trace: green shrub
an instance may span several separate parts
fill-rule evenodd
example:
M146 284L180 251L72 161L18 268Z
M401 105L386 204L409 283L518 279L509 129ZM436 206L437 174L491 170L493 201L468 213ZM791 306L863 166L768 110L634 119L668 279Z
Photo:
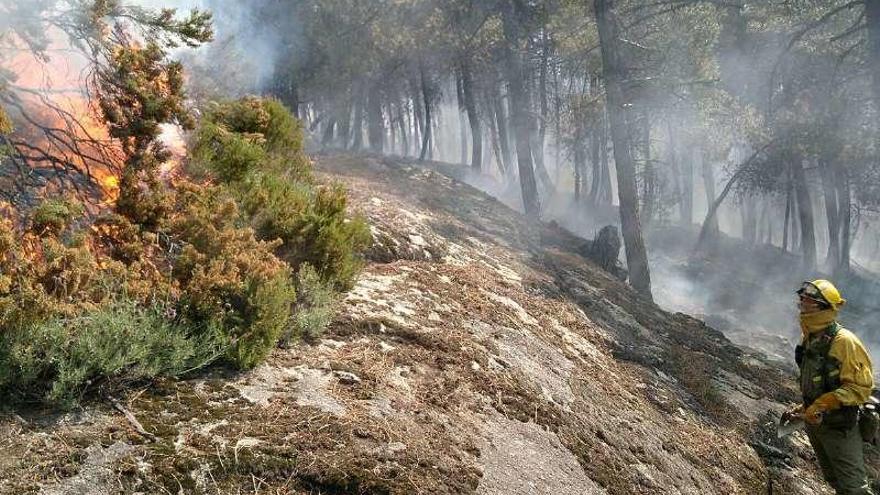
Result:
M338 296L334 288L323 280L315 269L310 264L304 264L300 269L297 275L296 288L299 296L295 308L293 325L285 339L286 344L301 338L312 340L319 338L332 320L338 300Z
M84 212L82 205L66 199L49 199L44 201L35 208L31 216L31 230L38 233L47 233L57 235L70 226L74 219L81 217Z
M315 267L323 279L339 290L349 290L362 266L360 254L369 244L371 237L365 221L361 218L347 219L347 194L341 186L320 186L315 183L308 168L308 160L302 151L302 132L296 119L277 101L247 98L218 105L210 111L196 137L193 168L209 171L234 192L247 221L252 225L261 240L280 239L283 243L277 253L296 270L305 262ZM246 167L235 168L236 173L230 173L229 158L240 154L238 141L228 137L237 133L254 146L260 146L266 154L264 160L250 161ZM217 135L227 136L220 140Z
M194 323L209 322L229 337L232 343L226 356L235 365L244 368L254 367L275 347L287 324L295 297L289 266L272 254L279 242L264 242L256 239L251 228L238 228L237 223L240 219L236 203L219 187L199 187L181 185L176 213L170 226L172 234L185 244L174 264L173 275L181 290L181 307L184 316Z
M262 141L262 136L252 134L248 135L232 132L216 124L206 123L199 128L196 138L196 145L193 151L193 164L209 164L209 170L215 174L221 181L227 183L241 180L267 160L267 156Z
M301 125L278 100L253 97L247 97L217 105L208 114L205 120L221 126L231 132L246 135L259 135L263 137L267 152L285 154L288 158L296 154L303 159L303 135Z
M7 330L0 346L0 389L6 393L42 398L52 402L71 404L88 388L100 385L114 388L124 383L166 376L177 376L211 362L223 349L224 341L219 332L207 330L194 335L186 328L167 319L161 306L144 308L133 301L122 299L99 309L73 317L57 318L18 329Z
M340 290L350 289L358 272L363 267L359 253L368 246L371 238L366 222L361 218L347 219L346 214L346 193L340 186L324 187L283 179L272 175L259 175L251 178L241 189L241 202L259 236L265 239L281 239L283 243L278 253L296 269L306 262L317 268L323 278Z

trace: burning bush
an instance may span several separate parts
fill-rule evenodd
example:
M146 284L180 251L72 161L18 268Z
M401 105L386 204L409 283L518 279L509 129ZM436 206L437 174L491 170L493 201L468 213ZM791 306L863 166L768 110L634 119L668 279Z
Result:
M318 335L330 320L337 290L351 285L360 264L359 252L370 238L363 219L346 220L346 193L338 186L319 186L312 179L296 121L275 101L249 99L217 106L196 134L191 168L201 167L203 172L161 187L169 202L148 223L124 210L87 221L82 207L73 200L49 200L38 206L26 220L2 219L0 231L0 394L68 403L96 385L108 391L129 382L179 374L221 360L240 368L253 367L266 357L283 336L286 343ZM228 149L244 144L258 152L230 167ZM295 133L285 137L278 128Z

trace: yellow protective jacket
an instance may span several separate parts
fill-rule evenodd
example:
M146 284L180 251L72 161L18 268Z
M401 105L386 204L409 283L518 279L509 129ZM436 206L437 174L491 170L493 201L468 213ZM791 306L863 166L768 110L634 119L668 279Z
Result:
M832 391L843 406L858 406L867 401L873 389L874 385L872 361L865 347L855 334L840 326L827 354L840 362L840 387ZM802 345L808 345L813 338L818 338L822 330L816 331L805 331L803 336Z

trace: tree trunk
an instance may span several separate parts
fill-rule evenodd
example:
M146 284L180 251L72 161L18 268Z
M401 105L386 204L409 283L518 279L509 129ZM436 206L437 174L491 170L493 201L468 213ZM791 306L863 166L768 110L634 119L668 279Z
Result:
M384 110L388 117L388 131L386 136L389 140L389 148L388 150L390 154L395 154L397 151L397 129L393 103L389 102Z
M679 223L685 227L690 227L693 222L693 164L691 160L687 159L683 163L679 161L679 154L677 138L678 126L673 124L671 119L667 122L667 126L669 141L669 158L672 171L676 181L679 205Z
M321 142L322 147L328 147L332 146L334 137L334 133L336 125L336 121L332 117L326 122Z
M472 147L471 166L474 171L482 171L483 149L483 135L476 101L474 85L471 68L467 62L462 65L462 93L470 127L472 140Z
M497 119L494 104L490 114L489 122L490 130L490 138L492 149L498 169L503 177L506 177L505 163L502 156L499 133L497 126Z
M711 161L706 159L705 155L701 147L698 147L696 152L700 162L707 204L712 205L716 200L716 188L714 170ZM704 227L707 229L707 234L714 239L720 231L717 214L713 214Z
M642 127L643 134L642 139L641 153L643 161L643 201L644 207L642 211L642 223L646 225L650 224L654 216L656 204L656 174L651 154L651 126L649 117L647 114L643 116Z
M630 145L631 141L625 113L627 104L622 85L625 78L624 67L619 54L619 39L617 19L614 10L614 0L594 0L594 9L599 35L608 110L611 123L611 130L617 174L621 222L631 283L635 289L646 297L651 298L651 283L647 255L642 235L639 217L639 203L635 174L635 166Z
M421 150L419 156L419 161L424 161L428 156L429 150L431 145L432 135L431 98L429 86L426 73L423 66L420 70L420 78L424 109L424 113L423 132Z
M834 172L830 163L822 160L819 164L821 176L824 199L829 243L827 257L827 265L832 271L837 269L840 263L841 233L839 209L839 204L837 196L837 186L834 180Z
M524 83L528 72L525 68L520 45L523 39L520 5L511 1L503 3L505 7L502 13L502 19L506 45L505 49L507 57L507 80L510 93L509 100L517 154L517 163L524 211L527 218L534 220L539 219L540 207L535 176L530 139L531 135L530 97Z
M456 86L456 101L458 109L459 125L459 138L460 150L459 163L463 164L467 164L468 139L465 120L465 115L466 111L463 94L462 69L456 72L455 84Z
M382 153L384 149L385 128L382 107L382 98L377 86L373 87L368 96L367 109L367 115L368 123L367 127L370 150L375 153Z
M546 168L544 153L545 149L546 127L549 112L549 108L547 98L547 73L550 49L549 40L546 29L542 29L542 45L539 75L538 97L540 102L540 115L536 123L532 118L532 124L535 128L532 134L533 138L532 150L534 158L535 168L539 179L549 196L553 196L555 187L549 174Z
M418 93L415 94L411 100L412 106L413 128L413 136L412 143L414 156L418 156L424 131L424 114L420 96L421 90L419 89Z
M874 104L875 112L880 116L880 0L865 0L865 16L868 33L868 60L866 65L869 69L871 73ZM880 125L878 125L878 133L880 133ZM878 135L878 141L880 141L880 135Z
M601 172L600 203L607 205L612 205L614 197L611 176L611 170L608 158L608 137L607 112L604 112L600 122L599 147Z
M575 144L574 155L574 193L576 202L580 202L582 196L583 184L585 177L584 173L586 168L586 151L584 146L579 142ZM590 196L591 202L593 198L593 192L591 188Z
M852 212L852 202L850 181L847 170L840 166L835 176L837 184L838 211L838 215L840 227L840 249L839 262L834 272L844 274L849 273L851 265Z
M364 109L364 103L362 98L358 98L355 104L354 121L353 119L352 127L353 139L352 150L359 151L363 148L363 131Z
M801 244L803 255L803 265L806 270L811 271L816 268L816 246L812 205L802 158L799 156L793 156L790 167L793 167L793 175L795 182L795 194L797 202L801 235Z
M742 219L743 223L742 228L742 236L744 241L748 244L755 245L758 241L758 219L756 203L757 198L752 196L748 196L744 198L742 206Z
M592 168L592 178L590 186L590 193L589 195L590 203L594 205L599 204L600 198L603 174L602 161L600 157L601 147L604 147L604 143L600 143L601 131L598 127L603 124L600 122L592 125L590 131L591 147L590 145Z
M510 173L512 166L512 156L510 146L510 141L508 127L508 116L505 104L500 92L499 87L497 96L494 100L495 109L496 125L498 133L498 143L500 147L502 167L504 171Z
M409 156L409 136L407 118L409 112L405 109L403 104L400 104L398 124L400 133L401 145L401 156Z

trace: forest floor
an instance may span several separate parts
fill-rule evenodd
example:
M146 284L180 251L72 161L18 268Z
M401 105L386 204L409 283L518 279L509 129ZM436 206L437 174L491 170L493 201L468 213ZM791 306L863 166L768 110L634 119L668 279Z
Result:
M533 225L492 197L435 171L390 158L330 155L317 159L322 179L341 182L350 191L352 208L370 219L374 240L365 271L341 304L335 321L319 341L276 351L267 362L249 373L232 374L218 368L185 380L161 382L117 398L149 434L138 434L131 421L109 405L95 400L66 415L21 410L9 411L0 418L0 493L93 494L119 493L458 494L799 494L829 493L818 478L812 454L801 432L777 441L772 423L797 394L789 372L757 353L737 347L722 334L690 316L665 312L583 257L586 242L551 224Z

